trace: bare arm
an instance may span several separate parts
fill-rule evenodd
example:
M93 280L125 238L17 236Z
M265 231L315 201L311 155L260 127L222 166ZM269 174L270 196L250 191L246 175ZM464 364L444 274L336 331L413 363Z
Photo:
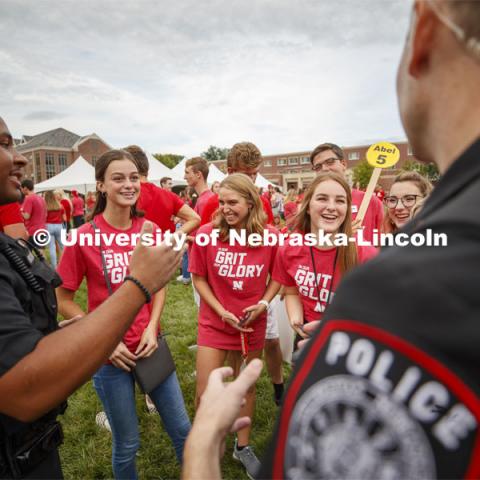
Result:
M75 291L69 290L59 286L56 290L57 301L58 305L58 311L65 319L72 318L78 315L85 316L85 313L78 304L74 301Z
M15 239L21 238L26 240L29 236L24 224L25 223L15 223L17 224L12 224L5 226L4 227L4 233L9 236Z
M31 421L39 417L63 401L77 388L90 378L114 350L145 301L145 296L139 288L131 282L126 282L110 297L93 312L77 322L42 338L33 350L8 371L0 377L0 412L24 421ZM131 274L142 282L150 292L156 292L166 284L177 267L183 254L182 250L175 252L172 247L162 245L155 247L146 247L139 243L132 256L130 264ZM146 222L143 232L152 233L152 223Z
M290 324L294 329L303 327L304 321L304 315L303 306L296 287L285 287L285 302L287 313L289 318Z
M178 211L176 215L178 217L185 222L179 230L181 232L188 234L197 228L200 224L200 217L192 208L187 205L183 205Z
M31 215L30 213L25 213L27 212L22 211L22 214L25 220L26 218L26 220L30 219Z

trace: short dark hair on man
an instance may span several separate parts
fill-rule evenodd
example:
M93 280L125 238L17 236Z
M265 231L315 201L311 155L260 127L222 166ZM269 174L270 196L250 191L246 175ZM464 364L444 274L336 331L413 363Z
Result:
M162 177L160 180L160 184L163 185L168 181L173 179L170 177Z
M26 188L30 191L33 191L34 189L34 185L33 181L29 179L26 179L22 181L21 186L22 188Z
M123 150L129 152L135 160L140 175L144 176L148 176L149 166L149 162L147 157L145 153L139 146L135 145L131 145L124 148Z
M339 159L342 160L344 159L344 153L342 149L337 145L332 143L325 143L318 145L312 152L310 156L310 161L313 166L313 164L314 158L320 153L327 150L332 150Z
M209 166L208 161L201 157L193 157L186 161L185 166L188 167L192 167L193 172L196 173L200 172L202 175L205 181L207 180L209 172Z

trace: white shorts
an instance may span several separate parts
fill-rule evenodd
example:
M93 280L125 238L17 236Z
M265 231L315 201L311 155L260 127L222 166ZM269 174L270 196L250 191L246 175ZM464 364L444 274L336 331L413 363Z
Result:
M278 339L279 337L279 333L278 324L276 318L274 314L274 310L270 304L267 311L267 322L265 339L269 340L272 339Z

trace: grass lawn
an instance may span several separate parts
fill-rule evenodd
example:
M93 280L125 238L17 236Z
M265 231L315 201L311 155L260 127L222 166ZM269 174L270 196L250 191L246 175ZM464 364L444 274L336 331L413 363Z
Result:
M69 398L69 407L62 419L65 433L65 441L60 451L66 479L93 479L112 478L111 459L111 434L95 425L95 414L101 410L101 404L90 381ZM167 340L172 351L177 367L177 373L190 417L193 420L194 410L195 378L195 351L189 350L188 346L196 343L196 309L191 288L172 281L168 287L167 302L161 321L163 331L169 334ZM143 396L137 391L137 406L141 435L141 446L137 460L137 468L140 479L179 478L180 471L171 442L161 425L160 416L147 414ZM259 458L263 452L272 429L277 409L273 401L273 390L265 370L257 385L257 405L251 441ZM230 436L222 463L223 478L232 479L248 479L241 466L232 457L233 437ZM77 294L76 300L85 308L86 300L85 285Z

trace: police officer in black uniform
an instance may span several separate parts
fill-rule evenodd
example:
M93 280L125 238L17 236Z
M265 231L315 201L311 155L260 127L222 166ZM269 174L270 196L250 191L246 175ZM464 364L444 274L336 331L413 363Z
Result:
M59 330L56 323L57 310L54 288L62 282L55 272L47 266L40 252L23 241L16 241L0 233L0 478L63 478L57 449L63 440L62 430L57 418L65 409L67 396L85 382L110 355L149 296L164 286L179 264L183 252L174 252L172 247L164 245L151 248L139 244L132 255L130 270L133 281L128 281L93 313ZM0 205L16 201L20 198L20 184L26 159L14 154L12 137L4 121L0 117ZM145 231L151 231L151 225L147 224Z

